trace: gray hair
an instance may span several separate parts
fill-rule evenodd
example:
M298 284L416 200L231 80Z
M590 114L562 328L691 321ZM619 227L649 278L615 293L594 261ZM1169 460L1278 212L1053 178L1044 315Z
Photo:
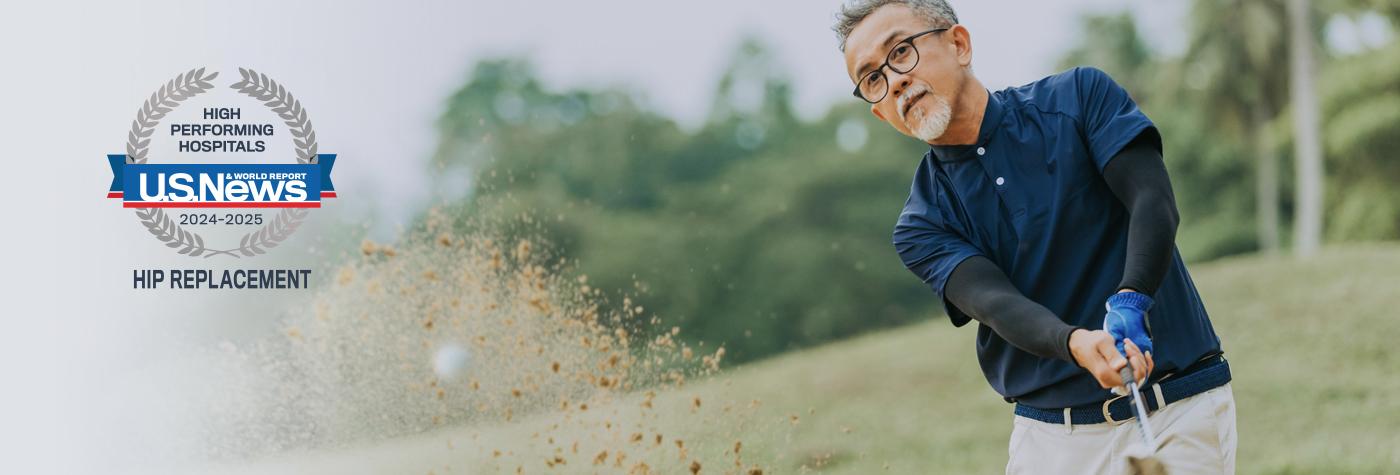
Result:
M895 4L905 5L928 21L933 27L940 28L951 27L959 22L953 9L946 0L855 0L842 6L836 17L836 23L832 29L836 32L840 50L844 52L848 35L859 23L876 10L886 5Z

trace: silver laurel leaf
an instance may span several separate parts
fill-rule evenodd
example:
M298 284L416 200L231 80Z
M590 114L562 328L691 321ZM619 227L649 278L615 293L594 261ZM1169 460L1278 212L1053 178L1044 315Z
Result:
M133 122L126 146L128 164L141 164L146 163L150 139L159 120L181 103L208 90L212 85L206 83L218 76L217 72L204 77L205 68L201 67L180 74L163 85L144 102ZM145 210L138 209L135 214L151 234L171 248L181 248L179 254L194 256L202 255L206 249L200 235L181 228L160 208Z

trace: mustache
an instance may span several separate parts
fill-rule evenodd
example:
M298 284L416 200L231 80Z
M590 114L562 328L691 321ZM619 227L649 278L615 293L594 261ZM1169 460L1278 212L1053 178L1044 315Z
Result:
M909 104L911 100L918 98L930 92L926 86L915 84L908 89L896 100L896 110L902 122L907 120L906 115L908 111Z

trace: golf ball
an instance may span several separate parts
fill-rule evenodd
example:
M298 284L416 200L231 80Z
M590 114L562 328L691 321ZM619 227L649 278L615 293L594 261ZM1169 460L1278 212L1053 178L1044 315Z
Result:
M468 370L471 357L470 353L464 348L455 344L448 344L440 347L435 353L433 359L433 365L434 371L439 378L445 380L455 380L461 378Z

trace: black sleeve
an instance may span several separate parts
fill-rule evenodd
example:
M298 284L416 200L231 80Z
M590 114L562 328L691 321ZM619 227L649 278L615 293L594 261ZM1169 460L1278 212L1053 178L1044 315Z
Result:
M1131 289L1151 296L1156 292L1172 261L1174 244L1179 218L1169 178L1159 149L1147 134L1142 134L1126 146L1104 168L1103 176L1109 188L1128 210L1129 220L1126 263L1118 289Z
M972 318L991 328L994 332L1013 345L1025 351L1044 358L1055 358L1075 362L1068 348L1068 336L1077 328L1062 321L1046 308L1024 296L1009 280L1003 271L984 256L974 256L966 259L956 267L950 276L945 288L945 296L952 304Z

